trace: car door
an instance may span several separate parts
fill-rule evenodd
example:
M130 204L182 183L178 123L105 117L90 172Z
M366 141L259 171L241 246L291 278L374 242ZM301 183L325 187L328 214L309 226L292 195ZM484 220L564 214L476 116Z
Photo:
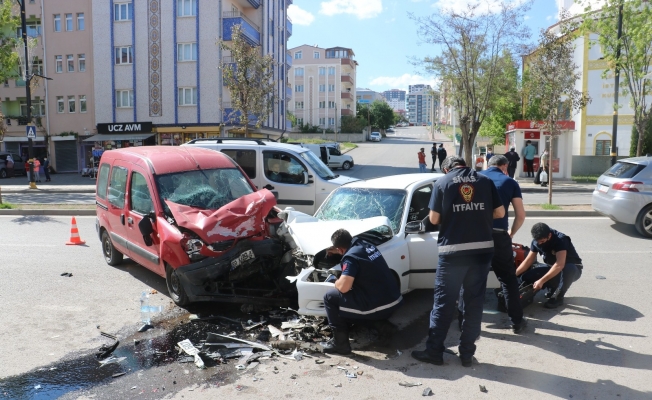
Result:
M336 149L332 147L327 147L328 151L328 163L329 167L341 167L342 163L341 158L341 153Z
M129 237L128 247L130 252L130 257L139 264L140 264L164 277L165 272L160 260L160 240L157 234L157 227L155 223L152 223L154 233L148 236L151 240L149 246L140 231L139 225L144 218L149 218L150 213L155 213L153 190L155 186L151 180L151 176L145 171L135 165L130 172L129 177L126 218L126 226Z
M131 258L131 255L127 244L130 239L126 224L127 223L126 196L127 181L129 168L127 163L120 160L115 160L110 172L108 189L106 195L107 198L105 218L106 228L111 238L113 245L123 254Z
M264 174L261 178L264 187L270 186L272 191L277 193L277 203L281 209L289 206L299 211L313 215L315 208L315 187L314 178L309 178L309 171L305 165L296 157L292 154L281 150L265 150L263 153L263 168Z
M420 233L407 234L406 238L409 254L410 265L409 276L409 289L433 288L438 260L438 232L437 228L428 223L426 232ZM429 214L429 203L433 188L433 184L431 183L418 188L412 193L408 215L407 222L424 220Z

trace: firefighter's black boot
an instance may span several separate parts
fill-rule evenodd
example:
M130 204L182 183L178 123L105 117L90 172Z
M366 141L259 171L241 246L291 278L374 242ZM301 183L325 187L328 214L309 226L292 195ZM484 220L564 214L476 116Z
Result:
M351 348L348 334L348 330L344 329L333 329L333 338L326 342L322 342L321 344L324 353L346 355L351 354Z

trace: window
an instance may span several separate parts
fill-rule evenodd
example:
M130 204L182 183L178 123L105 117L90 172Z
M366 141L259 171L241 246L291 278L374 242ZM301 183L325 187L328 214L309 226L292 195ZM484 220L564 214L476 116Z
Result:
M118 208L123 208L125 201L126 186L127 176L127 169L122 167L114 166L111 175L108 192L108 197L109 203Z
M256 150L244 150L228 149L224 149L220 151L229 156L240 166L250 179L256 179Z
M130 200L131 210L142 215L147 215L154 210L152 198L147 183L147 181L143 175L135 171L132 175L130 190Z
M177 14L179 17L192 16L196 16L196 10L197 0L177 0Z
M85 54L78 54L78 58L79 72L85 72L86 70Z
M335 75L335 72L336 68L334 67L329 67L328 70L328 75Z
M55 14L54 17L54 31L57 32L61 32L61 15L59 14Z
M131 2L127 3L118 3L114 4L114 21L125 21L132 20L133 16L133 7Z
M313 54L313 58L315 59L319 59L320 57L320 53L317 51L316 50Z
M328 118L328 124L331 126L335 125L335 118Z
M84 13L77 13L77 30L80 31L84 31L85 29L85 22Z
M45 104L44 100L37 99L32 101L31 105L32 109L32 116L41 116L45 115ZM23 116L27 115L27 106L26 101L20 101L20 115Z
M318 71L319 75L323 75L322 76L326 74L326 70L325 67L319 67Z
M294 54L294 58L297 59L302 59L302 51L296 51Z
M133 60L133 51L132 46L126 46L122 47L115 47L115 65L128 64L132 64Z
M191 43L178 43L177 48L177 55L178 61L182 62L187 61L197 61L197 42Z
M32 73L43 75L43 61L35 57L33 61Z
M331 84L329 85L328 86L328 91L330 92L334 92L335 90L335 84Z
M67 71L70 72L75 72L74 62L74 58L73 55L67 55Z
M100 167L97 186L97 196L102 199L106 199L106 195L108 180L109 175L110 165L104 162Z
M295 76L302 76L300 77L304 76L304 69L302 68L296 68L295 71Z
M74 30L73 25L73 14L69 13L70 14L65 14L66 30L67 31L72 31Z
M304 85L295 85L295 92L304 92Z
M86 113L87 111L87 104L86 95L80 95L79 97L80 113Z
M268 180L281 183L290 184L305 184L304 175L307 171L303 164L289 154L284 152L264 151L263 154L263 162L265 175Z
M611 140L597 140L596 143L595 155L610 155L611 151Z
M303 124L303 118L297 118L296 120L297 126L302 126Z
M296 103L295 101L295 109L303 109L304 107L304 103L302 100L301 102L297 101Z
M325 123L326 119L323 117L321 118L319 118L319 125L323 125L321 126L325 125Z
M65 108L63 96L58 96L56 97L57 101L57 112L59 113L63 113L65 110Z
M319 108L325 108L326 104L326 102L324 101L320 101L319 104Z
M71 113L75 113L76 111L76 101L75 96L68 96L68 112Z
M184 88L178 88L178 106L188 106L197 105L197 91L196 87L188 87Z
M324 84L320 84L319 87L319 92L325 92L326 90L326 85Z
M133 90L117 90L116 93L116 104L117 108L132 108L133 106Z
M57 55L56 57L55 55L55 69L56 73L62 73L63 71L63 60L61 55Z
M27 35L33 37L41 36L42 32L42 29L40 21L28 21L26 25L27 31ZM22 37L22 29L20 26L17 30L17 37Z
M332 109L335 108L335 102L333 101L329 101L328 104L328 108Z

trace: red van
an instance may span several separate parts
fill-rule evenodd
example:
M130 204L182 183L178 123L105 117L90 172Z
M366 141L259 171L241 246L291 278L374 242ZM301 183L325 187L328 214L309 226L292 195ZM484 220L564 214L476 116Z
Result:
M194 147L146 146L105 151L100 161L96 192L97 215L96 226L106 262L113 266L119 264L125 256L165 278L170 296L176 304L181 306L200 301L222 301L288 305L286 272L281 261L286 246L272 234L282 221L277 218L276 199L267 189L258 190L235 162L228 156L220 152Z

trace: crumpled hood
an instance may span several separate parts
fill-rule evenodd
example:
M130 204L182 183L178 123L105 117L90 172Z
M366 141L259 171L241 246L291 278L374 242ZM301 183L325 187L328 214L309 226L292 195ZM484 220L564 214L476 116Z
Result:
M276 200L273 194L267 189L262 189L258 191L241 197L216 210L209 210L177 204L168 200L165 200L178 226L195 232L206 244L253 236L266 231L265 219L271 210L276 204Z
M383 216L357 220L346 220L322 221L303 213L296 211L283 211L288 213L288 218L286 223L294 241L303 254L314 256L322 250L332 246L331 237L334 232L339 229L346 229L353 236L357 235L380 226L386 226L391 230L391 225L389 219Z

